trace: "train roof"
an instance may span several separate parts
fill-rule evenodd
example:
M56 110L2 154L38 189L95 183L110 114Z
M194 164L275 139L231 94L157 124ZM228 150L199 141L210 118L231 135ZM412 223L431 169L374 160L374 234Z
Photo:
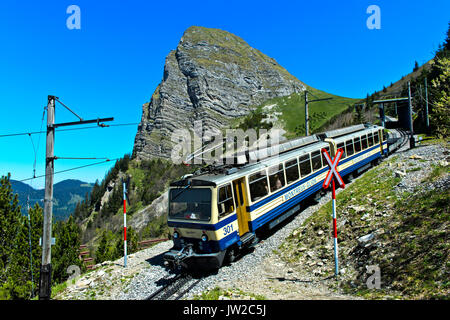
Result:
M282 162L289 160L307 153L325 148L330 145L321 139L328 138L332 138L338 143L365 133L374 132L383 127L375 125L362 125L352 126L347 128L339 129L311 136L312 138L308 140L310 143L272 157L264 159L254 163L249 163L242 166L235 166L224 170L220 172L213 171L194 175L185 176L185 178L171 183L170 186L177 187L187 186L189 184L192 186L216 186L222 184L249 174L254 173Z
M379 130L380 129L384 129L384 127L375 125L373 125L369 127L365 127L363 130L355 132L345 135L334 138L334 141L335 139L336 143L340 143L354 137L361 136L362 134L366 134L375 132Z

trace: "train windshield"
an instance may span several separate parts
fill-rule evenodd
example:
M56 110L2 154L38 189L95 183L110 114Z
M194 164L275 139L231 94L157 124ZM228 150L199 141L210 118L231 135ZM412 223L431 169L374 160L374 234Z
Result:
M211 216L211 190L206 188L190 188L186 189L174 189L170 190L169 199L169 218L176 219L184 219L204 221L209 221Z

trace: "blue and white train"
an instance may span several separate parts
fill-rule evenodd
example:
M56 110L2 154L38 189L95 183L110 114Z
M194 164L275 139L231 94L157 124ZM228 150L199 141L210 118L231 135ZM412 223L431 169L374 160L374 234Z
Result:
M240 251L253 245L257 240L258 231L272 228L290 216L298 212L303 200L314 197L322 192L322 185L329 168L320 150L324 148L333 156L338 148L342 148L345 152L339 163L338 169L342 177L350 176L375 164L388 153L387 138L383 127L372 125L358 125L298 139L280 145L280 153L276 156L268 157L257 162L226 169L221 172L214 171L185 177L181 180L171 183L169 191L169 200L168 225L173 243L173 248L164 255L164 263L168 268L207 269L220 268L225 261L233 261Z

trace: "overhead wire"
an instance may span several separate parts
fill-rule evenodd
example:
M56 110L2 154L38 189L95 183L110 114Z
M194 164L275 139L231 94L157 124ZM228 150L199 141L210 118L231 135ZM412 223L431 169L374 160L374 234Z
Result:
M102 164L112 161L116 161L120 159L121 158L116 158L114 159L107 159L103 161L89 164L87 165L80 166L67 169L54 172L53 174L58 174L75 170L91 166ZM18 181L22 182L39 178L45 177L50 174L44 174L42 175L41 175L33 177L20 180Z
M141 123L125 123L123 124L119 124L103 126L93 126L77 128L64 129L60 129L54 130L57 132L70 131L81 130L97 128L110 127L130 126L134 125L138 125ZM46 133L46 131L36 131L34 132L30 132L16 133L6 134L0 135L0 138L7 137L26 135L39 134Z

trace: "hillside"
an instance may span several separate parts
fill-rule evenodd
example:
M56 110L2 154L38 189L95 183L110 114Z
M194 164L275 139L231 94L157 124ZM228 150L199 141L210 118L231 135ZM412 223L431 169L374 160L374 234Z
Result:
M450 194L448 189L450 176L449 153L448 146L436 144L423 146L394 155L339 192L336 199L340 270L339 283L329 283L331 288L370 299L436 299L449 298L450 253L449 238L449 208ZM303 226L293 231L286 241L280 248L280 256L288 265L303 276L318 280L334 274L333 242L333 232L330 215L332 203L328 202L306 221ZM369 289L366 282L369 276L367 266L377 266L381 272L381 287L377 289Z
M78 202L82 201L85 197L85 196L91 192L93 185L82 181L72 179L68 179L54 184L54 194L53 215L56 220L66 220L73 212ZM45 191L44 189L35 189L28 185L22 182L14 180L11 180L13 191L18 194L19 204L21 207L24 214L26 213L27 203L27 198L29 195L30 201L30 207L33 207L35 203L39 203L42 208Z

